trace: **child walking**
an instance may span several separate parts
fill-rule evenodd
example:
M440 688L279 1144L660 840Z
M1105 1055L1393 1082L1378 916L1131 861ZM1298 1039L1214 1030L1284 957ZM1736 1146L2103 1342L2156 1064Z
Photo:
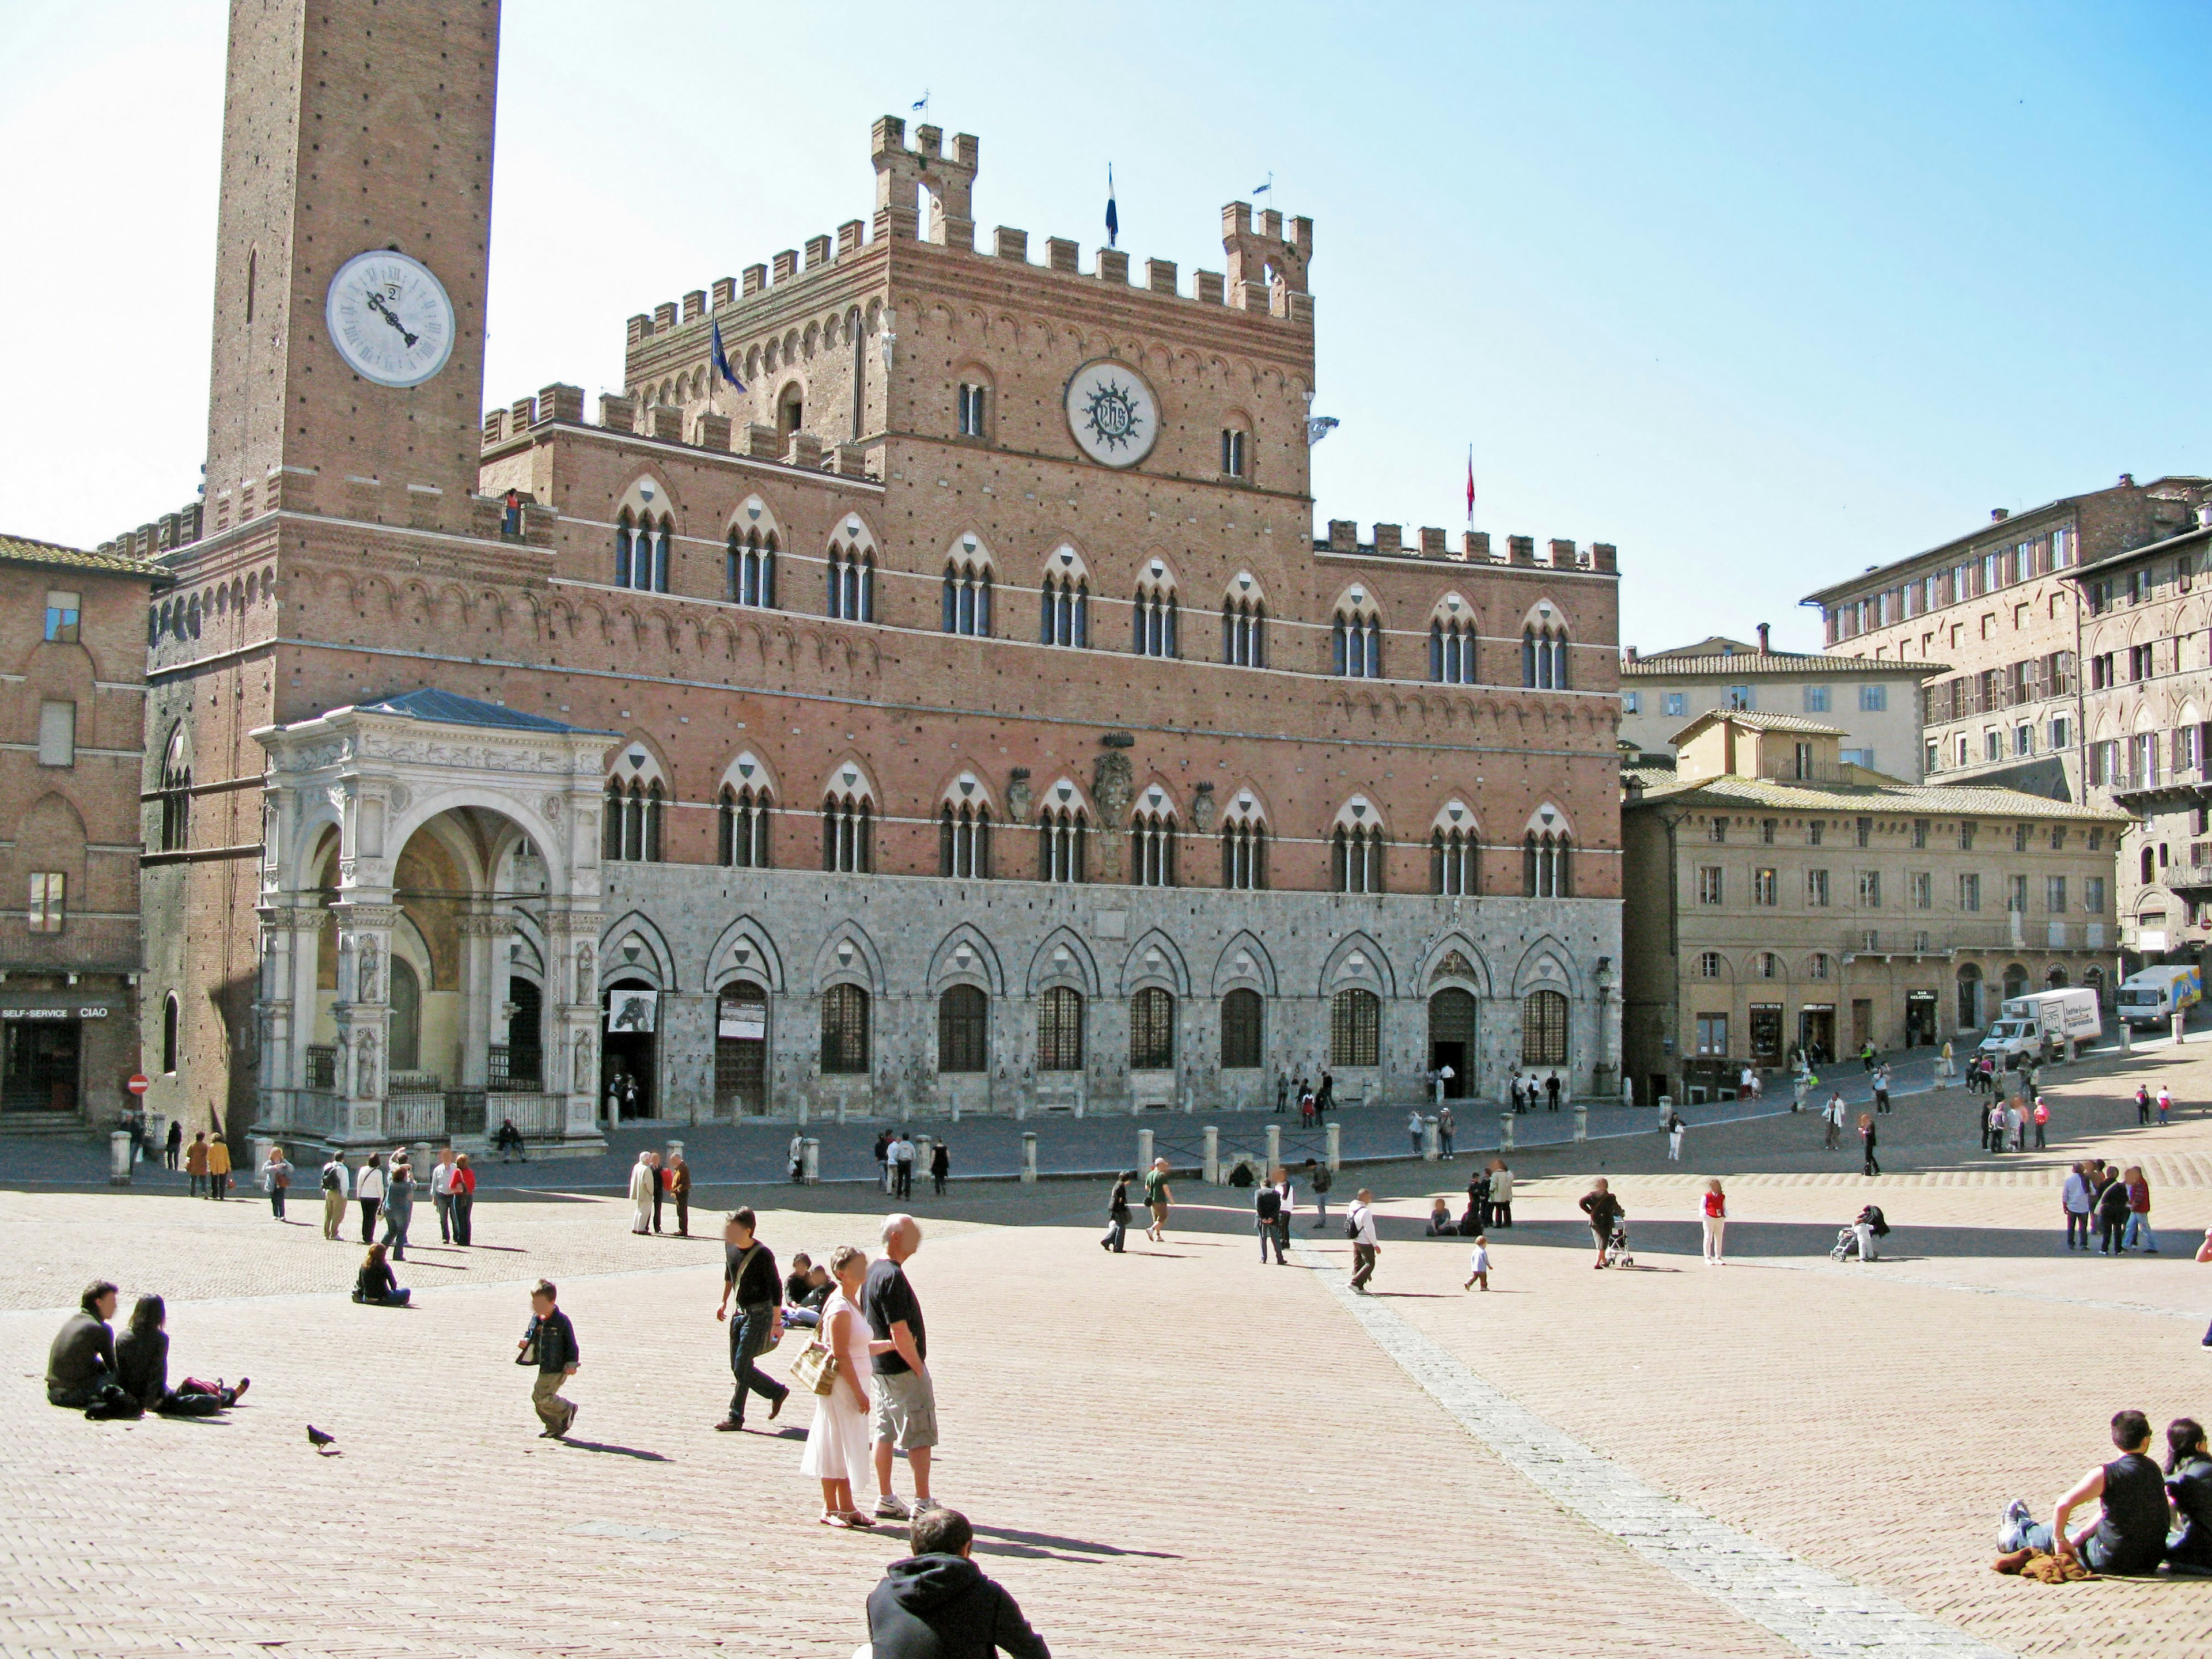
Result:
M1462 1290L1479 1288L1486 1292L1489 1290L1490 1259L1486 1235L1477 1234L1472 1255L1470 1275L1463 1284Z
M518 1364L535 1364L538 1374L532 1393L533 1407L545 1426L538 1437L558 1438L566 1437L578 1408L559 1393L562 1383L579 1369L580 1352L571 1321L557 1306L557 1287L550 1280L540 1279L533 1288L531 1298L533 1317L519 1345Z

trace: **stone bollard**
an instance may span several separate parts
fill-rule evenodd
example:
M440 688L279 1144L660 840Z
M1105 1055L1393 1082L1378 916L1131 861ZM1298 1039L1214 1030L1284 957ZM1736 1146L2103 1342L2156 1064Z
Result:
M914 1164L915 1179L918 1182L929 1181L933 1144L933 1138L925 1135L910 1136L915 1146L915 1156Z
M1516 1115L1509 1109L1500 1115L1500 1151L1512 1151L1515 1146Z
M1577 1143L1588 1140L1588 1108L1586 1103L1577 1103L1574 1108L1573 1139Z
M131 1185L134 1147L131 1136L127 1130L118 1129L112 1132L110 1136L111 1169L108 1179L111 1185Z
M1209 1124L1203 1130L1203 1180L1208 1184L1219 1184L1221 1173L1218 1145L1218 1127Z
M1437 1119L1433 1116L1424 1116L1423 1122L1421 1156L1424 1161L1431 1162L1438 1161L1441 1157L1440 1131Z
M2177 1046L2185 1042L2185 1020L2186 1017L2184 1010L2177 1008L2172 1016L2172 1040Z
M809 1125L810 1103L807 1099L802 1096L797 1104L795 1121L796 1127L802 1128Z
M1137 1135L1138 1148L1136 1169L1140 1177L1150 1170L1154 1161L1154 1132L1149 1128L1140 1128Z
M1282 1164L1280 1125L1271 1123L1266 1128L1266 1153L1267 1164L1268 1178L1273 1179L1273 1171Z
M2124 1017L2118 1021L2119 1045L2119 1052L2123 1054L2132 1054L2131 1025Z
M1035 1184L1037 1179L1037 1134L1034 1132L1025 1132L1023 1136L1022 1160L1020 1180L1023 1184Z
M819 1143L817 1139L810 1137L802 1139L800 1148L800 1184L811 1185L819 1184Z
M1341 1169L1340 1143L1341 1138L1341 1125L1331 1121L1325 1127L1325 1165L1333 1174Z
M266 1164L270 1149L272 1146L280 1144L270 1135L255 1133L248 1134L248 1170L258 1181L259 1170Z

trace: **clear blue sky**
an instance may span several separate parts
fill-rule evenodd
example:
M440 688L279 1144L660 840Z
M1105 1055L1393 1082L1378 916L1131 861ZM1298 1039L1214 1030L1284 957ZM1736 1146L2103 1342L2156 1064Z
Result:
M1462 527L1462 470L1474 445L1483 529L1620 544L1626 641L1649 649L1771 620L1780 643L1813 642L1803 592L2057 494L2167 471L2210 471L2211 9L2204 5L1899 4L784 6L509 0L501 93L488 397L501 403L555 380L616 386L625 317L869 212L868 123L930 92L933 121L981 137L977 221L1101 242L1105 167L1114 162L1126 250L1218 270L1218 208L1274 174L1278 206L1316 219L1321 411L1344 422L1316 452L1316 514ZM225 12L205 0L33 7L0 11L0 216L10 232L0 289L0 528L88 545L191 498L203 453Z

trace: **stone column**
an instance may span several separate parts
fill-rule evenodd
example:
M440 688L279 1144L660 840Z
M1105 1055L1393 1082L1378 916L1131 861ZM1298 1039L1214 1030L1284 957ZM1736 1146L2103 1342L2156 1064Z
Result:
M600 918L594 913L563 908L547 915L549 1000L546 1013L547 1094L563 1100L560 1135L568 1142L604 1143L596 1121L600 1083L598 933Z
M302 895L284 894L260 907L262 951L258 1010L261 1025L262 1121L296 1127L294 1120L276 1115L269 1094L282 1091L289 1102L293 1091L307 1086L307 1051L314 1036L319 943L326 919L321 908Z
M399 1132L388 1115L391 935L401 915L387 894L356 890L331 907L338 933L336 1016L337 1054L335 1089L338 1102L336 1138L342 1143L381 1143Z
M501 1035L497 1029L506 997L507 944L513 932L507 917L485 910L473 910L457 918L460 945L461 1011L458 1066L453 1087L483 1089L489 1077L489 1049Z
M1208 1184L1218 1184L1220 1178L1218 1126L1209 1125L1203 1128L1204 1150L1202 1162L1202 1179Z

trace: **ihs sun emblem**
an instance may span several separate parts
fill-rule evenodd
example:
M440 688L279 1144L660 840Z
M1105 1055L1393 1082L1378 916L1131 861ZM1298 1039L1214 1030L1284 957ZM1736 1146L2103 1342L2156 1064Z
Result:
M1136 396L1131 389L1117 382L1105 380L1089 392L1085 419L1099 441L1113 449L1135 441L1140 422Z

